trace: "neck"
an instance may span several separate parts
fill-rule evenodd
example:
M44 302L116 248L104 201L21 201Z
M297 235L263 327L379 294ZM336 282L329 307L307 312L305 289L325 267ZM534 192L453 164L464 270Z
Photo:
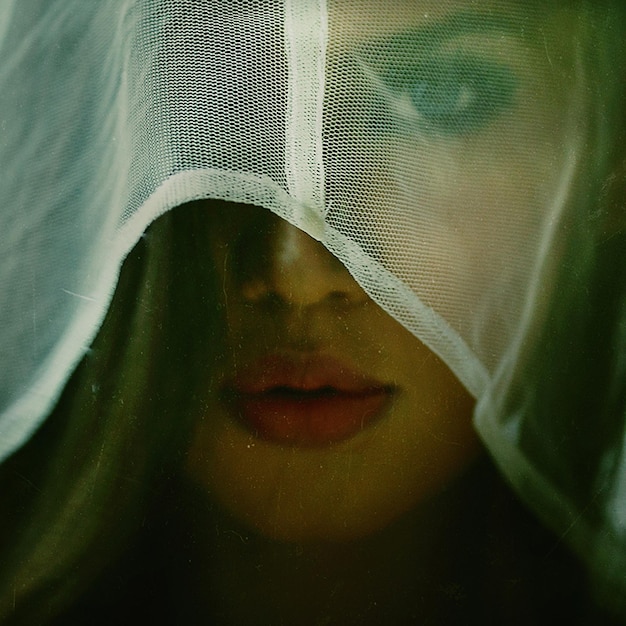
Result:
M282 543L265 538L247 529L214 507L193 487L185 486L187 556L180 572L181 592L188 596L180 603L194 616L202 614L210 615L224 623L287 623L310 624L328 623L357 624L400 623L434 615L439 609L442 590L454 587L458 560L458 524L467 517L467 497L458 498L467 482L463 480L456 485L407 514L383 531L363 539L346 542Z

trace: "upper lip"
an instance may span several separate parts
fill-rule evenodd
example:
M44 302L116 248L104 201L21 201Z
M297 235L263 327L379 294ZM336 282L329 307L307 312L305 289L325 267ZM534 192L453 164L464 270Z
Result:
M302 393L312 393L322 391L331 391L338 394L360 395L380 391L391 392L395 387L364 374L349 364L332 356L316 354L289 354L287 355L271 355L263 357L240 369L225 385L226 389L238 394L249 395L257 395L283 389Z

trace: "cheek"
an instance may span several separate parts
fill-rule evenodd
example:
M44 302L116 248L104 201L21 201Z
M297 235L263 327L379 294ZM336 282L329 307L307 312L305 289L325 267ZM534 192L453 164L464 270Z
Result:
M545 110L538 120L516 120L505 136L503 127L484 138L426 145L420 150L411 152L409 143L398 149L398 155L383 167L370 160L353 192L344 196L355 207L349 215L348 226L343 225L338 210L334 218L337 228L351 228L360 245L406 285L409 298L415 293L424 304L434 309L461 336L487 369L493 368L518 329L519 315L524 309L546 241L569 199L564 193L579 167L578 143L584 134L584 128L561 143L559 138L563 134L551 111ZM510 137L510 143L503 143L502 136ZM550 134L543 131L552 124Z
M415 130L385 138L371 129L370 138L336 147L337 156L328 166L329 196L336 205L334 224L359 240L362 247L422 296L427 282L449 283L447 295L465 302L468 281L478 290L494 276L488 271L506 263L514 255L533 256L542 225L549 215L573 160L578 158L588 116L583 91L582 77L575 72L572 49L552 50L558 60L546 60L547 44L556 45L549 30L540 47L522 45L518 42L503 44L488 38L480 51L489 58L502 58L518 81L513 105L498 113L489 124L473 132L450 134ZM467 44L471 51L477 44L471 38ZM463 48L462 38L454 43L455 48Z

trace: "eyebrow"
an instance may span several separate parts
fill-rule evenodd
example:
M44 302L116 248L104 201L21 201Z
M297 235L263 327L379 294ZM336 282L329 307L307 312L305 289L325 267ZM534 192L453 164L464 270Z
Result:
M531 16L521 16L517 19L498 13L482 13L466 11L461 11L441 20L388 35L374 36L370 40L359 42L355 49L365 52L370 56L383 58L391 54L407 54L432 52L449 41L465 35L478 34L502 34L511 35L521 38L526 38L531 29Z

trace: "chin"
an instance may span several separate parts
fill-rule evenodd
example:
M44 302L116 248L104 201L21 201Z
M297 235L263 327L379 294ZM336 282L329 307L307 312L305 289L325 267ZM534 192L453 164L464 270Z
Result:
M334 510L321 510L319 506L314 506L301 508L289 506L282 508L281 516L278 520L271 510L266 512L259 510L254 514L239 510L235 506L228 512L257 534L271 540L288 543L335 543L356 541L374 535L388 526L402 515L405 511L401 509L397 510L378 511L374 514L370 511L363 511L361 507L349 510L339 508Z
M377 533L438 492L467 466L474 455L464 454L463 459L450 457L442 464L441 450L437 455L438 465L434 464L418 442L407 448L397 445L397 438L388 436L391 429L385 421L348 440L325 448L309 449L280 446L258 439L237 425L226 415L213 412L212 416L198 432L188 458L186 475L206 493L207 498L238 523L269 539L285 542L349 542Z

